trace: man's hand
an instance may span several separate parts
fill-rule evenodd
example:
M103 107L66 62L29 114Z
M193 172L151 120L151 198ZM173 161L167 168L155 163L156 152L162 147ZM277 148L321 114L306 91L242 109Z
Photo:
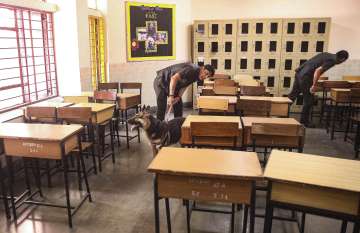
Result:
M167 105L170 106L174 104L175 97L173 96L169 96L167 99Z
M317 90L316 86L312 85L314 86L311 86L310 91L310 93L315 94L316 90Z
M181 97L179 96L175 97L173 96L169 96L167 100L167 104L168 106L172 106L173 105L179 101L180 101Z

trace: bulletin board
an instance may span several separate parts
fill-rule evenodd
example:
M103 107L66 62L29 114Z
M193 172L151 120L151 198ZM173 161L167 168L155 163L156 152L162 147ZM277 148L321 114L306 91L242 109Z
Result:
M170 60L176 58L175 53L175 5L171 4L161 4L151 3L153 4L134 2L126 2L127 30L127 61L134 61L159 60Z

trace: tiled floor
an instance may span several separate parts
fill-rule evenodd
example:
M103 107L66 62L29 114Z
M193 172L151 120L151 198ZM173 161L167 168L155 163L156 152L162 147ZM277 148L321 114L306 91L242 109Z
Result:
M117 149L116 163L112 164L110 159L106 160L103 172L89 177L94 203L85 203L75 216L73 229L68 228L66 210L43 207L29 208L21 216L17 224L6 221L2 211L0 211L0 232L7 233L87 233L91 232L98 233L143 233L154 232L152 177L146 169L152 158L151 150L144 135L140 144L135 139L131 144L131 148L127 151L124 140L120 150ZM338 136L334 141L330 140L324 129L308 129L306 135L305 153L333 156L351 159L353 155L352 147L349 143L344 143L342 137ZM192 216L191 228L193 233L204 233L229 232L230 215L194 212ZM308 215L307 219L306 232L321 233L338 233L340 229L340 221ZM184 209L180 200L171 200L171 212L174 233L186 232L185 207ZM51 200L64 203L63 185L61 173L55 177L54 188L45 189L45 195ZM298 233L296 225L292 223L275 220L273 224L273 233ZM257 212L262 212L264 205L264 195L259 193L257 197ZM166 225L163 204L161 201L161 232L166 232ZM75 175L70 177L73 182L71 195L75 200L78 196ZM263 232L263 219L256 218L256 232ZM241 232L241 212L238 212L236 218L236 231ZM351 223L347 232L353 232ZM288 215L286 211L277 214Z

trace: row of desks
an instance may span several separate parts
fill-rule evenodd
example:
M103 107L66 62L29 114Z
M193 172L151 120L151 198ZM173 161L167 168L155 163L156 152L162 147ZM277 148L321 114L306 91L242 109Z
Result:
M351 221L355 222L354 232L358 233L360 224L360 172L360 161L356 161L282 151L273 150L263 174L256 152L249 152L203 149L181 148L162 148L148 168L148 171L155 173L154 186L155 232L160 233L159 204L160 198L176 198L200 201L208 201L243 204L250 206L250 233L254 233L255 209L255 182L264 178L269 181L269 190L267 194L266 214L264 228L265 233L271 232L271 228L274 208L282 208L340 219L345 221ZM166 211L170 212L168 206Z
M245 146L251 146L253 142L251 138L251 127L253 123L268 123L273 124L296 125L302 126L296 119L290 118L278 118L256 117L242 117L241 119L237 116L217 116L195 115L188 115L186 119L182 126L180 143L183 145L191 145L192 139L190 130L190 126L191 122L231 122L238 123L239 126L238 147ZM199 139L199 142L217 146L231 146L231 142L223 138L216 138L211 137L206 139ZM297 142L291 142L291 138L277 138L284 143L293 144Z
M260 96L240 96L240 99L251 100L264 100L271 101L271 109L270 116L288 117L289 113L290 105L293 102L287 97L280 97ZM212 99L226 99L229 101L229 105L228 112L231 113L235 113L238 97L234 96L200 96L197 98Z

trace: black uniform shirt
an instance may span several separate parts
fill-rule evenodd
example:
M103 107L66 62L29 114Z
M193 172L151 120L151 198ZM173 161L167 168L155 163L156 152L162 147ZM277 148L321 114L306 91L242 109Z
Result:
M322 72L326 71L332 67L337 64L336 61L336 56L337 55L325 52L317 55L313 57L304 63L298 68L297 67L296 72L302 77L307 77L312 80L313 78L314 73L317 68L321 66L322 68Z
M167 95L169 95L169 88L171 77L177 73L179 73L181 79L177 81L177 82L174 94L176 96L178 95L180 90L186 87L194 82L198 81L199 77L200 69L199 67L190 63L179 63L181 64L176 64L165 68L161 70L157 71L157 76L155 80L156 84L162 89L164 90Z

